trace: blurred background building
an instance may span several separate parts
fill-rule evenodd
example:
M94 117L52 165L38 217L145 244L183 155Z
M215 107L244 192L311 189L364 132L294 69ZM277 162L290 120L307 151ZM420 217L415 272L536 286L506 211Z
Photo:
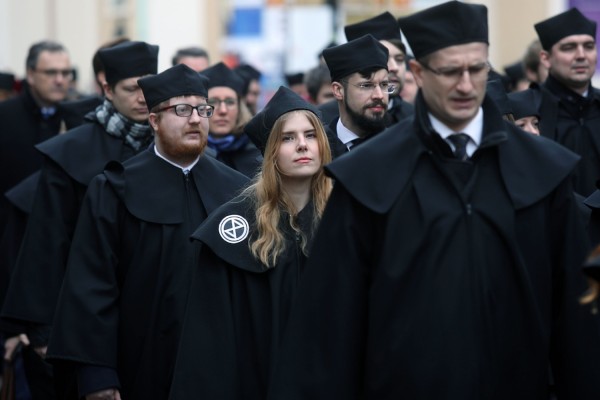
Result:
M0 0L0 70L12 72L23 78L26 53L30 44L43 39L52 39L61 42L68 48L77 71L79 91L90 92L94 90L91 57L100 45L119 36L123 36L160 45L160 70L169 67L171 58L177 49L189 46L200 46L207 50L213 63L223 60L230 65L240 62L249 63L263 72L263 85L266 97L282 83L284 73L302 72L317 65L320 52L329 44L345 42L342 26L388 11L397 17L440 3L445 0L155 0ZM490 57L492 64L498 69L519 59L530 42L537 37L532 25L575 4L590 18L600 18L600 0L480 0L474 2L486 4L489 10L490 42Z

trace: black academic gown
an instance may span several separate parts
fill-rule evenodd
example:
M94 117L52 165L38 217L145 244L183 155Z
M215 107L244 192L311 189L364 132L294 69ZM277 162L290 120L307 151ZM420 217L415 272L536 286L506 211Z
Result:
M252 255L249 249L249 239L256 233L254 209L250 201L241 197L228 203L215 212L192 236L200 244L196 275L190 294L183 332L179 349L170 399L265 399L269 380L293 300L306 260L301 248L301 239L289 225L287 214L283 214L280 226L286 242L286 248L275 266L268 269ZM296 217L296 221L309 243L312 236L313 204L309 203ZM231 222L225 222L232 216L240 217L235 221L244 220L247 225L239 224L239 228L229 234L239 239L226 241L220 232L231 228ZM241 236L244 232L248 233L248 237Z
M337 101L335 100L322 104L319 108L322 114L322 121L325 127L326 134L331 148L332 156L334 159L348 152L348 147L344 145L337 135L337 125L339 118L339 111ZM414 114L414 106L404 101L398 96L390 98L392 105L386 114L386 126L388 127L405 119L411 119ZM369 140L370 136L363 140Z
M579 306L578 298L586 288L579 268L588 248L568 177L578 160L574 154L547 139L530 135L505 122L489 98L484 101L484 131L482 143L468 164L451 158L450 147L431 129L422 96L418 96L414 123L401 123L378 135L352 153L333 162L327 169L336 183L325 212L288 323L270 399L313 399L526 400L548 398L548 365L552 365L559 399L600 399L600 349L598 343L600 335L588 307ZM467 184L456 179L465 165L471 174Z
M167 399L188 288L192 275L192 244L188 238L196 227L212 211L230 199L247 182L247 178L209 157L201 157L187 177L177 168L155 155L152 148L123 164L111 163L105 171L91 182L82 206L48 348L48 359L60 366L93 366L114 371L118 375L123 399Z
M590 93L585 98L565 87L550 75L541 87L536 86L532 88L539 106L540 118L540 131L542 135L556 141L581 156L581 160L575 171L575 191L584 196L589 196L595 189L595 185L600 176L600 91L590 85Z
M43 157L35 150L34 145L50 138L58 134L60 129L61 121L60 111L56 112L51 118L43 119L39 107L35 102L29 91L25 91L17 96L4 101L0 103L0 156L0 193L4 193L40 168ZM0 226L4 226L8 205L7 200L0 195Z
M73 233L83 198L88 184L94 176L101 172L107 163L112 160L127 160L135 151L125 144L122 139L108 135L100 124L94 122L87 123L36 146L40 153L45 156L30 216L2 310L2 317L20 322L27 331L35 337L39 336L40 345L45 344L47 332L37 332L39 327L51 325L58 295L62 282Z
M218 152L214 149L210 149L214 153L214 157L228 166L250 178L254 178L258 171L262 163L263 158L260 152L256 146L249 141L246 145L239 149L231 151L222 151Z
M26 225L28 217L31 211L34 196L40 174L39 170L5 193L5 195L10 205L8 210L6 223L3 229L3 233L0 237L0 308L1 310L8 287L10 279L16 260ZM12 334L17 334L21 333L18 328L16 330L4 321L0 321L0 330Z

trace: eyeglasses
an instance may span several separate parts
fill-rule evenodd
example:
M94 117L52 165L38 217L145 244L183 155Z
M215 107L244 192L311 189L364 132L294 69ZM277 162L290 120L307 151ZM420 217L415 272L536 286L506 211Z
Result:
M225 104L226 109L231 109L237 106L237 100L232 98L219 99L217 98L209 98L207 102L209 105L215 108L220 108L221 104Z
M393 93L395 89L394 85L387 82L382 82L378 84L371 82L364 82L357 84L352 83L346 80L342 82L358 88L361 91L365 93L372 93L376 87L379 87L383 93L389 94Z
M486 73L491 69L491 65L487 62L481 63L466 67L450 67L435 69L431 67L425 63L420 63L424 68L438 76L442 77L450 81L456 82L460 81L466 71L472 79L480 79L484 78Z
M170 109L174 109L175 114L180 117L190 117L195 109L200 117L209 118L213 115L214 111L214 107L206 104L202 104L197 106L193 106L188 104L178 104L166 107L165 107L156 111L157 112L165 111Z
M40 70L34 69L35 72L37 72L41 73L49 78L55 78L59 75L60 75L65 79L72 79L73 77L73 70L71 69L60 70L58 69L46 69Z

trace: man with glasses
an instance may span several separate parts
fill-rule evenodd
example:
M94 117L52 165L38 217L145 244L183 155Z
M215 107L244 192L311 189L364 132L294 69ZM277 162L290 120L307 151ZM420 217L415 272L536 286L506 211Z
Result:
M207 142L208 122L214 110L207 102L207 79L182 63L157 75L139 79L149 112L149 121L155 133L155 144L123 164L116 162L109 164L104 172L92 180L84 200L75 233L48 351L48 358L60 368L75 368L78 372L79 395L88 399L167 399L187 293L193 270L193 247L188 237L214 209L234 196L248 179L215 159L204 155Z
M33 146L59 133L61 120L56 105L67 97L69 82L72 77L72 69L68 52L62 44L49 41L41 41L30 46L26 61L26 84L23 92L19 95L0 103L0 119L2 123L0 127L0 195L7 191L39 168L41 164L41 157ZM0 226L4 226L8 204L3 194L0 198Z
M332 153L335 157L347 152L365 140L382 131L385 127L389 96L395 89L388 79L388 49L380 43L371 35L366 35L347 43L323 50L323 56L330 72L332 89L334 97L337 101L339 117L331 121L327 127L331 142Z
M506 120L485 92L488 67L487 7L452 0L398 20L416 58L410 64L420 89L416 99L414 120L397 123L325 168L336 182L322 219L281 346L281 355L271 392L271 399L400 399L527 400L549 398L548 369L552 366L559 399L600 399L600 351L597 320L592 308L580 306L577 299L587 288L579 268L588 248L569 180L578 158L556 143L524 132Z
M369 34L373 35L379 42L387 48L389 53L387 65L388 69L388 80L396 89L389 95L388 109L386 113L386 125L389 126L413 115L414 111L413 106L402 99L399 94L404 85L406 66L405 60L406 54L406 49L404 44L401 39L400 30L396 20L391 13L385 12L374 17L354 24L348 25L344 27L345 34L348 41L357 39L364 35ZM336 102L332 102L319 107L323 114L323 119L327 124L334 118L338 116L338 108Z
M56 305L63 278L73 234L84 194L91 179L101 171L108 162L114 160L123 161L146 149L152 141L152 131L147 121L148 113L143 94L137 83L139 77L157 73L158 47L144 42L125 42L118 45L100 50L99 54L105 67L106 81L104 85L105 101L86 117L86 123L35 146L44 159L42 165L26 228L12 273L1 314L4 319L13 322L9 328L12 337L21 337L20 333L25 333L33 349L40 355L34 361L44 357ZM45 363L44 368L48 370L48 381L51 376L51 367ZM42 384L42 380L32 380L31 386Z
M232 168L251 178L256 174L262 160L260 152L243 132L245 126L252 116L241 96L245 84L242 78L236 73L228 68L224 63L221 62L201 72L209 78L208 89L208 104L214 107L214 114L209 120L208 149L212 151L217 159Z

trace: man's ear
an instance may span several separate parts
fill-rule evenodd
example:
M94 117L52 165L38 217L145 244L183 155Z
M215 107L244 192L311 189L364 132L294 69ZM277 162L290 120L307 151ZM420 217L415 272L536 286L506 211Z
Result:
M545 50L541 50L540 53L540 62L545 68L550 69L550 54L549 52Z
M422 78L423 68L421 64L417 61L415 59L411 59L409 62L410 66L410 70L415 78L415 81L418 87L422 87Z
M159 117L156 113L150 113L148 118L149 122L149 123L154 131L157 131L158 127Z
M335 99L340 101L344 99L344 90L343 85L339 82L332 82L331 86L332 88L333 95Z
M106 81L102 82L102 88L105 96L108 100L113 101L114 93L113 89Z

